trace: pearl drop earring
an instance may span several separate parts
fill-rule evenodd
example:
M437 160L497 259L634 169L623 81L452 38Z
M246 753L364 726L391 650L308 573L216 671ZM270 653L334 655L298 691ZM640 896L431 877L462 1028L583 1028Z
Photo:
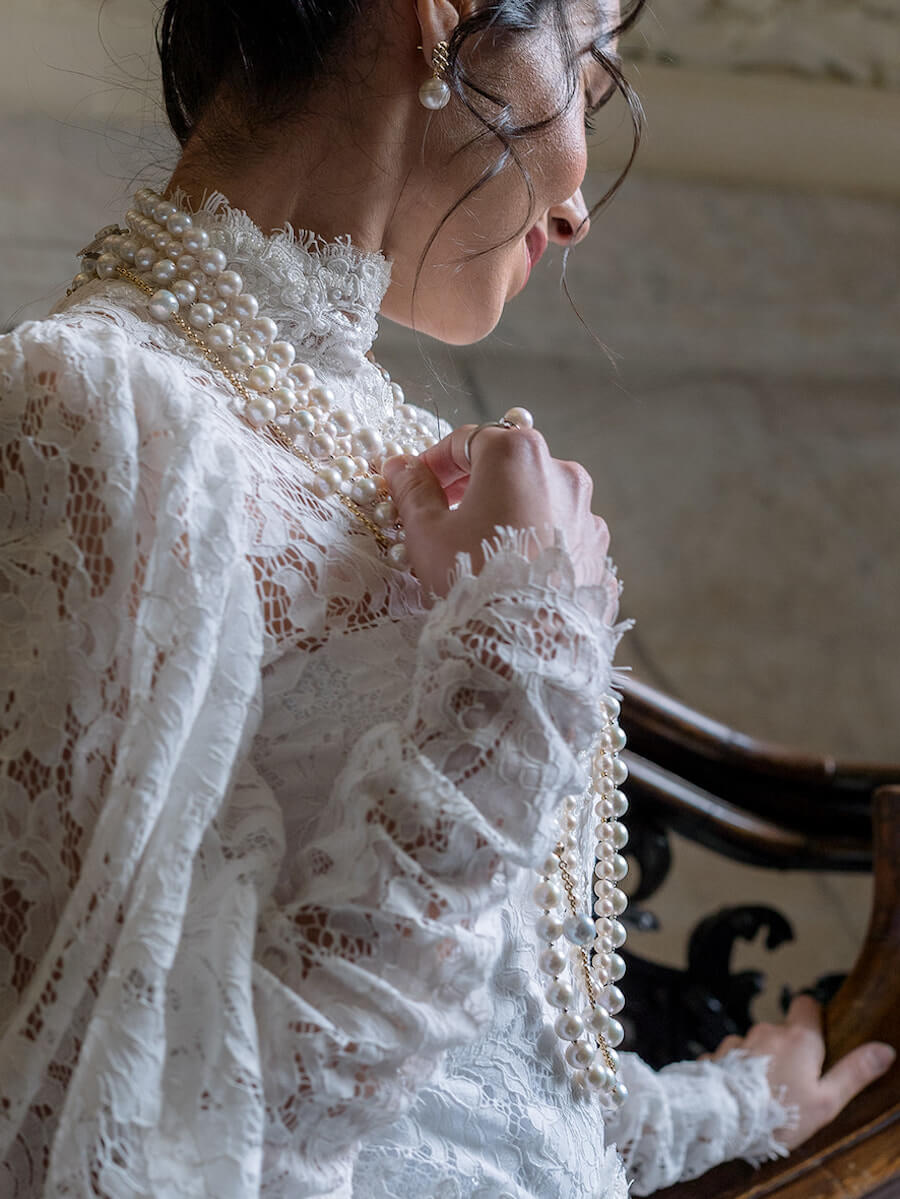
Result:
M448 104L450 97L450 88L443 77L449 66L449 44L445 41L440 41L435 47L432 53L433 76L422 84L418 93L420 102L426 109L433 110L443 109Z

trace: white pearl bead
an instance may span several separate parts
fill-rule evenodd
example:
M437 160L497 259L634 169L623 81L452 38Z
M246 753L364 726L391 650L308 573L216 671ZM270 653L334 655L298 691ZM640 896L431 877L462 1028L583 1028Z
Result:
M124 237L121 242L119 251L122 258L127 264L133 264L136 252L140 246L134 237Z
M309 365L295 362L288 372L301 387L308 388L314 384L316 378L315 373Z
M197 294L196 288L187 279L180 279L175 281L171 289L178 299L180 304L186 307L191 305L196 302Z
M364 504L369 502L375 498L378 490L374 480L368 477L364 477L355 481L350 494L352 499L358 504Z
M603 1007L599 1006L595 1006L586 1010L584 1015L585 1026L597 1035L604 1035L610 1019L609 1012Z
M220 323L215 323L209 329L206 334L206 341L210 348L217 351L221 351L230 348L234 341L234 331L227 325Z
M356 465L351 457L346 455L343 455L336 458L333 464L341 473L343 479L347 480L352 479L357 472Z
M403 405L405 397L403 389L398 383L391 383L391 391L394 403L398 406Z
M618 916L623 914L627 907L628 900L623 890L616 888L610 897L614 915Z
M72 284L72 290L77 289L92 281L96 276L82 271L75 275Z
M570 984L560 979L556 979L548 985L545 991L545 996L549 1005L558 1008L568 1008L574 1000L574 990Z
M352 438L352 445L354 453L359 453L371 459L380 455L383 451L383 441L380 434L377 430L367 427L362 427L355 432Z
M542 881L535 888L533 894L533 898L538 907L544 909L550 909L556 906L560 902L561 894L559 887L554 883L547 881Z
M420 102L427 110L442 110L449 102L450 96L450 88L446 82L436 77L432 77L424 81L419 89L418 94Z
M597 916L602 918L611 917L616 915L611 898L598 899L594 906L594 911Z
M595 881L593 886L594 894L600 899L606 899L610 897L615 888L613 880L605 877L598 877Z
M310 401L325 410L330 410L335 403L336 399L334 392L330 388L318 386L310 388L309 395Z
M596 1060L586 1072L587 1081L593 1087L599 1090L608 1090L613 1084L613 1076L607 1067Z
M618 1021L610 1018L605 1036L609 1046L616 1047L621 1044L624 1038L624 1030L622 1024Z
M615 982L621 980L624 976L626 972L626 965L624 960L619 954L615 953L609 956L609 971L611 980Z
M342 480L340 472L330 465L319 470L315 481L313 485L314 490L322 497L332 494L338 489Z
M275 386L277 379L276 371L270 366L266 364L261 364L254 367L250 372L247 378L248 386L257 391L263 392L268 391Z
M595 755L595 766L600 773L606 775L611 776L616 760L613 754L605 752L601 752Z
M206 250L209 245L209 235L206 230L193 227L182 236L182 243L186 251L192 254L197 254Z
M148 308L151 316L158 321L167 321L179 311L179 303L177 298L171 291L160 289L154 293L149 302Z
M192 305L188 312L187 319L189 324L194 328L199 330L203 330L207 328L212 324L215 314L213 309L209 304L202 302L197 302Z
M610 797L613 807L615 817L621 817L628 811L628 800L623 791L616 789Z
M564 922L564 935L568 941L574 945L582 947L589 945L594 940L594 927L593 920L587 915L582 912L568 917Z
M559 871L561 858L556 853L551 851L545 859L540 869L540 873L544 875L553 875Z
M278 329L275 321L267 316L253 318L248 324L248 330L256 341L265 346L271 345L277 337Z
M295 356L295 349L288 341L278 340L269 346L267 354L268 359L281 369L287 370L293 363Z
M199 253L198 258L199 264L204 273L210 276L217 276L224 271L227 265L227 259L225 254L221 249L215 248L207 248Z
M623 760L617 758L613 767L612 776L617 786L621 786L628 777L628 769Z
M247 406L247 411L250 418L256 425L261 425L266 423L274 418L276 414L275 405L268 397L260 395L254 397Z
M625 1084L618 1080L609 1091L610 1097L617 1107L624 1105L628 1097L628 1090Z
M309 412L303 409L300 409L292 414L288 423L288 428L291 434L295 437L308 434L314 431L315 427L315 420Z
M337 409L333 411L331 418L339 430L343 433L347 434L352 433L356 425L356 419L353 413L343 409Z
M387 554L388 559L391 565L397 569L406 569L409 563L408 552L404 542L398 542L390 547Z
M573 1012L562 1012L553 1025L558 1037L567 1041L576 1041L584 1034L584 1024L580 1016Z
M625 998L623 993L619 987L609 984L600 1000L611 1014L615 1014L621 1011L625 1005Z
M250 293L243 292L230 300L230 308L234 315L242 320L251 320L257 317L259 309L259 303L256 297Z
M151 276L156 283L165 284L172 282L175 278L177 274L177 268L175 262L167 258L162 258L157 261L152 268L151 272Z
M97 259L95 264L95 268L97 276L102 279L111 278L117 275L118 271L119 260L114 254L108 253L101 253ZM168 280L160 280L164 282Z
M540 954L538 958L538 969L543 973L553 976L561 974L565 967L567 960L566 955L559 950L553 947L546 947Z
M328 433L318 433L310 439L309 450L310 454L317 458L322 458L329 457L334 453L335 445L334 440Z
M616 881L620 881L624 879L628 872L628 864L627 860L623 855L616 853L611 859L611 875Z
M161 229L151 235L151 240L153 245L158 252L163 253L167 253L172 243L172 239L166 230Z
M611 1047L607 1046L605 1056L607 1056L609 1068L613 1071L617 1071L619 1064L619 1055L616 1049Z
M243 343L236 343L229 352L226 359L233 370L240 371L246 370L254 364L254 355L250 347Z
M625 942L627 938L627 933L623 924L617 920L613 920L610 932L610 939L614 948L620 948Z
M596 1049L584 1040L577 1040L568 1046L565 1052L565 1058L569 1065L575 1069L586 1070L592 1063L596 1055Z
M541 913L535 923L535 928L537 935L541 940L551 942L555 941L562 935L563 927L563 923L561 919L552 912Z
M216 314L224 319L225 315L227 312L227 302L220 298L212 301L212 306Z
M398 516L398 511L393 501L389 500L378 503L374 508L372 515L375 523L382 527L387 527L396 523Z
M231 300L242 292L244 284L244 280L240 274L232 270L224 270L217 278L215 284L216 289L220 297L227 300Z
M195 287L199 293L201 289L205 289L207 284L207 277L198 267L190 271L187 276L189 280Z
M511 422L521 428L531 428L535 425L533 416L529 410L523 407L516 406L511 408L504 414L503 419Z
M214 287L207 285L198 286L198 297L201 302L208 304L212 306L217 297ZM207 278L202 272L198 272L201 278Z
M193 227L193 222L192 218L188 213L177 211L169 216L166 220L166 227L169 233L175 237L182 237L187 231Z
M613 695L605 694L602 698L602 704L605 712L609 719L614 720L619 716L621 710L621 706L618 700Z
M177 211L176 206L169 201L164 199L158 201L154 206L152 210L152 215L155 221L161 224L165 223L169 217L174 215Z
M134 198L137 205L141 212L146 213L150 212L159 199L158 195L148 187L141 187L136 193Z
M627 830L621 822L616 821L612 821L599 826L598 836L610 844L614 846L616 850L620 850L625 847L628 841L628 835Z
M285 415L292 411L297 401L295 392L292 389L282 386L277 388L272 392L271 397L276 406L277 411L281 415Z

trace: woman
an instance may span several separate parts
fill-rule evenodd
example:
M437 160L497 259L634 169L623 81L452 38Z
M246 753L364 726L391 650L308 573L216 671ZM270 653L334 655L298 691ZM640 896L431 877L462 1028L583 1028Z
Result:
M815 1008L798 1000L784 1029L758 1028L715 1060L652 1074L635 1058L617 1060L623 777L612 677L617 587L585 470L554 459L521 409L496 426L448 430L410 406L369 356L378 312L454 344L486 335L551 238L569 246L586 234L584 116L622 82L612 54L617 29L637 15L550 0L456 7L447 0L336 6L305 0L219 6L168 0L159 26L167 109L185 149L164 198L142 188L122 227L97 238L61 310L4 338L0 363L4 490L3 943L0 1102L4 1194L136 1196L624 1196L627 1184L615 1141L644 1192L737 1154L756 1161L801 1141L886 1066L869 1045L819 1079L822 1049ZM601 869L595 878L589 832L596 803Z

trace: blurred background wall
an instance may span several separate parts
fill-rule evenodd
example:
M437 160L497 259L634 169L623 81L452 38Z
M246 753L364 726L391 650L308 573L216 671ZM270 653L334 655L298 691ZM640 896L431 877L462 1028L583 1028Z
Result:
M560 292L560 261L550 253L488 342L453 352L385 324L376 350L413 396L453 421L498 416L513 402L531 406L556 455L585 461L595 479L595 509L607 517L624 586L623 609L638 621L620 653L637 675L746 732L837 755L900 760L900 470L900 12L889 0L656 0L624 49L647 112L647 134L633 176L569 261L569 286L585 322L609 349L606 354L586 332ZM120 217L137 183L162 184L175 156L161 119L152 42L155 5L141 0L5 0L0 60L0 325L5 328L46 310L76 270L75 254L99 227ZM779 880L748 870L740 892L749 902L785 890L785 906L807 911L807 942L830 945L835 961L811 963L796 945L778 951L782 982L849 963L867 911L867 882L852 878ZM600 196L627 153L627 123L620 107L601 120L585 190L589 202ZM706 868L686 871L672 912L714 902L723 881ZM679 960L678 935L659 951Z

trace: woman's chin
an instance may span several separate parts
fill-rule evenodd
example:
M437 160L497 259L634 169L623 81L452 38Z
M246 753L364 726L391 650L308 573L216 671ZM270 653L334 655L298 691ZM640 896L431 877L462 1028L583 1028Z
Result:
M484 339L495 329L502 316L505 300L452 313L445 311L433 315L418 313L413 321L408 314L395 313L388 305L382 305L380 317L414 330L417 334L426 335L447 345L458 346L471 345Z

